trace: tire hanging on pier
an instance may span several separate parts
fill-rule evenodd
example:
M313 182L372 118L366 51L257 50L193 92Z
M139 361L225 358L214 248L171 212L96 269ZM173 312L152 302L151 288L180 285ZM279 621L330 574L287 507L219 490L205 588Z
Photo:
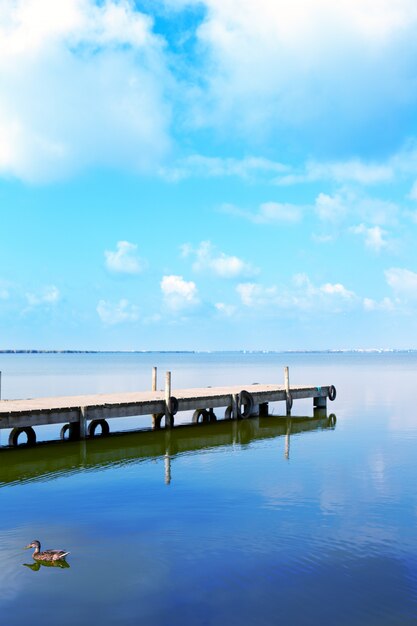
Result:
M334 401L336 397L336 389L334 385L331 385L328 390L328 396L330 401Z
M201 422L203 423L207 423L211 420L210 419L209 411L205 409L196 409L193 414L192 421L193 423L197 423Z
M240 418L246 419L253 413L254 403L253 397L247 390L243 390L239 393L238 400L238 414ZM243 411L242 409L243 406Z
M101 436L105 436L109 434L110 430L109 425L107 421L103 419L99 419L97 420L93 420L89 423L88 428L88 436L90 437L94 437L97 428L101 426Z
M18 439L20 434L25 433L27 437L27 441L26 445L34 445L36 442L36 433L32 427L14 427L10 433L9 438L9 445L14 447L18 447Z
M171 414L175 416L178 411L179 405L178 400L176 397L172 396L170 398Z
M65 436L68 431L68 440L76 440L80 438L80 426L79 422L69 422L71 423L63 424L65 425L61 428L60 435L60 439L65 441L66 437Z
M231 420L233 417L233 409L231 405L230 405L226 407L225 412L224 419L227 420Z
M154 414L153 419L153 426L154 430L159 430L161 427L161 422L165 415L165 413L157 413L159 414Z

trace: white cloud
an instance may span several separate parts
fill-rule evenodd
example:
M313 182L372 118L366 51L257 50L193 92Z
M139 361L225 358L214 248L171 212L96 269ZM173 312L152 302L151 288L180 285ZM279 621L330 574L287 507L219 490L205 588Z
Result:
M209 157L202 155L195 154L182 159L169 168L161 168L160 173L166 180L176 181L193 176L206 178L225 177L229 177L233 176L245 179L261 178L266 176L273 177L281 175L289 169L284 164L261 157L253 156L248 156L241 159L216 157Z
M351 228L351 232L355 234L364 236L365 246L373 251L378 252L389 244L384 238L387 233L378 226L371 227L367 227L363 224L359 225Z
M192 266L194 271L199 272L208 271L222 278L235 278L241 276L249 276L257 273L258 270L248 263L236 256L227 255L222 252L218 252L210 241L203 241L195 250L188 244L182 245L182 252L185 257L192 255L195 259Z
M309 160L298 166L257 156L247 156L240 158L216 157L194 154L176 161L171 166L160 168L159 172L162 177L170 181L176 181L191 177L213 178L218 177L236 177L246 180L265 180L270 183L281 186L285 186L326 181L344 185L352 183L364 186L369 186L392 181L402 175L414 175L417 162L417 153L415 141L408 141L403 148L381 161L366 161L358 158L354 158L344 161L325 161ZM413 188L409 197L413 199L417 198L417 191Z
M325 244L330 242L334 240L335 239L334 235L328 234L323 234L325 233L320 234L312 233L312 240L320 244Z
M374 197L367 196L355 190L345 187L332 195L321 193L316 197L315 204L315 212L321 221L335 223L340 222L349 217L380 226L387 225L397 225L400 212L400 208L396 203ZM355 234L366 234L362 223Z
M364 298L363 303L364 310L369 312L374 311L394 311L396 307L396 303L390 297L385 297L380 301L376 301L373 299L368 298Z
M317 197L315 203L315 210L320 220L325 221L337 222L345 216L346 212L346 207L341 197L337 194L333 196L321 193Z
M27 293L26 296L27 301L30 307L56 305L60 299L60 291L56 286L52 285L46 287L38 293Z
M375 198L365 197L356 197L351 194L351 202L357 214L365 221L382 226L385 225L396 225L398 221L399 208L396 203Z
M96 310L102 322L106 325L115 325L127 322L136 322L139 318L139 310L137 306L130 304L127 299L121 299L118 303L113 303L103 300L98 301Z
M400 135L414 105L415 30L417 10L414 0L339 0L293 0L183 0L163 0L168 7L181 9L192 3L203 7L201 22L190 34L197 39L198 54L182 53L179 59L169 47L170 36L156 35L152 18L139 11L134 0L18 0L1 2L0 16L0 173L34 181L48 180L86 168L99 166L125 168L142 171L157 171L174 180L191 175L211 176L270 177L280 184L331 178L335 181L368 184L390 180L399 161L380 163L355 158L344 160L310 161L298 172L276 160L255 156L220 158L194 154L175 162L173 168L162 168L162 161L171 146L170 131L172 110L179 112L175 127L219 126L223 135L244 131L245 141L260 146L263 136L281 148L295 131L302 150L329 142L334 149L336 128L344 144L357 139L359 155L363 135L360 131L396 116L397 123L388 136ZM152 3L146 2L147 11L157 13ZM279 136L270 132L278 127Z
M342 132L347 140L358 141L359 136L349 132L350 128L366 129L366 124L377 124L373 111L378 110L380 120L390 112L414 106L413 68L415 64L415 28L417 20L417 7L414 0L363 0L359 3L348 0L293 0L245 0L204 0L206 11L204 21L197 33L201 48L208 56L206 76L209 91L195 116L197 123L228 124L247 132L255 129L266 134L272 125L277 125L285 133L306 128L314 141L334 141L334 132ZM168 3L184 6L184 0Z
M298 223L302 218L302 213L305 207L289 203L280 203L271 201L260 204L258 208L254 213L229 204L225 204L221 207L223 212L245 218L254 223L261 224Z
M413 300L417 299L417 273L404 268L391 268L385 271L385 276L387 283L396 294L406 299Z
M340 283L333 284L327 283L320 287L320 291L324 294L335 295L339 296L345 299L351 299L356 295L352 291L348 290Z
M159 172L161 176L170 181L176 181L195 176L204 178L225 177L236 177L246 180L263 180L275 185L284 186L329 181L340 185L355 184L362 186L368 186L390 182L405 175L414 176L417 164L417 150L415 140L408 140L402 148L381 161L367 161L358 158L354 158L344 161L326 161L308 160L300 165L292 165L258 156L246 156L241 158L221 157L212 157L196 154L177 160L169 167L160 168ZM408 196L412 199L417 199L417 182Z
M182 276L176 275L165 275L162 279L160 286L167 306L174 311L179 311L196 306L199 302L196 284L192 281L185 281Z
M136 253L137 249L137 245L134 244L127 241L118 241L116 247L116 251L105 251L106 267L111 271L116 273L137 274L143 270L144 266L144 261L140 259Z
M227 304L220 302L215 304L215 307L219 313L220 313L226 317L232 317L235 313L237 308L233 305Z
M256 217L256 221L263 223L284 222L298 222L301 218L301 211L299 206L287 203L268 202L260 205L258 214Z
M322 180L329 180L338 183L358 183L364 185L368 185L391 181L395 174L395 170L394 166L391 162L383 163L367 163L358 159L353 160L336 162L326 162L308 161L300 172L291 172L276 179L276 183L282 185L290 185L294 184L314 182Z
M370 298L363 298L363 309L368 312L380 311L385 312L401 312L407 314L413 313L417 303L417 273L405 268L389 268L384 272L386 281L393 293L393 297L384 297L380 301Z
M126 0L111 0L98 4L92 0L18 0L2 4L0 14L0 173L32 181L44 181L67 175L79 169L92 166L121 167L146 171L157 163L169 146L167 131L170 116L161 87L168 82L163 55L163 42L152 33L152 20L134 9L134 4Z
M256 307L263 306L269 303L273 303L277 296L277 291L276 287L271 287L267 288L261 285L254 283L244 283L237 285L236 290L241 299L242 304L248 307Z
M340 312L349 308L357 302L357 297L355 293L349 290L341 283L326 283L320 286L315 286L306 274L298 274L293 277L291 285L279 287L275 285L268 287L254 283L242 283L237 286L236 290L244 306L251 308L269 308L272 312L276 309L280 310L321 311Z

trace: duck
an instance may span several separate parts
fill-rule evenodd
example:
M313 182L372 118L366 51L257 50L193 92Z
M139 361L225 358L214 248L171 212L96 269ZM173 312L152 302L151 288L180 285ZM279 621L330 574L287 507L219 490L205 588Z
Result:
M40 550L41 546L40 542L38 540L34 540L28 545L24 548L26 549L35 548L32 556L34 560L38 561L50 562L62 560L70 553L62 550L46 550L42 551Z

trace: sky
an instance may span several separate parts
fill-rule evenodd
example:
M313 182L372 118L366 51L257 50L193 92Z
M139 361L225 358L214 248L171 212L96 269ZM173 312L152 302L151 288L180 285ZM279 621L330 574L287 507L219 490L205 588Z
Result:
M417 5L415 0L211 0L0 0L0 349L171 350L296 350L417 348Z

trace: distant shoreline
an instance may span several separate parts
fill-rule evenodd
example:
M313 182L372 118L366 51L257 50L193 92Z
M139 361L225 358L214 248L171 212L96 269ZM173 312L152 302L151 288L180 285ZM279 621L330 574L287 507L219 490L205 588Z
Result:
M392 353L417 353L417 349L404 349L376 348L374 349L338 349L316 350L67 350L15 349L6 349L0 350L0 354L90 354L188 354L369 354Z

